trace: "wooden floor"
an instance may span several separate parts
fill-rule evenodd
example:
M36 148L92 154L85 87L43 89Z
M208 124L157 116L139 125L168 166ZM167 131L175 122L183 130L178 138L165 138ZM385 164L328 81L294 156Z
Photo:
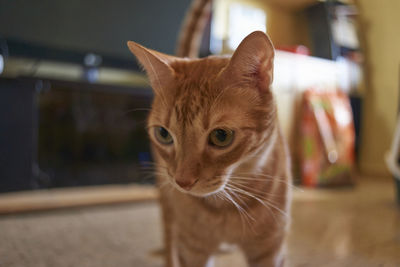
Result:
M24 213L10 214L0 216L0 267L22 266L36 267L43 266L84 266L158 267L163 265L157 251L162 247L158 204L154 200L154 191L148 188L139 190L128 188L132 193L137 192L136 198L128 193L115 202L125 202L127 196L135 200L147 200L147 202L118 204ZM304 267L349 266L400 266L400 210L394 201L394 187L391 180L379 179L360 179L359 183L354 189L309 190L295 191L292 212L292 223L288 243L288 266ZM216 267L238 267L245 266L243 258L240 253L219 255L216 260ZM8 195L8 204L12 203L24 206L27 202L15 195ZM99 196L93 191L89 197L79 193L89 206ZM114 200L113 194L118 188L106 190L102 192ZM67 191L67 202L75 198ZM0 208L5 202L0 196ZM61 201L56 194L54 202ZM146 192L143 199L140 192Z

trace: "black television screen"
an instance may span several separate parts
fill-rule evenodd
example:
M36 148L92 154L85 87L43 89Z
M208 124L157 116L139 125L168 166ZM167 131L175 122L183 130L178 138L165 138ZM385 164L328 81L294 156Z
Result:
M172 1L154 0L116 0L112 1L100 0L89 0L85 1L77 0L62 1L58 0L0 0L0 37L6 40L10 56L41 58L64 61L83 62L83 57L88 53L94 53L102 56L104 65L119 67L136 68L136 64L126 45L127 40L133 40L154 49L167 53L174 53L177 36L186 10L190 4L191 0L176 0Z

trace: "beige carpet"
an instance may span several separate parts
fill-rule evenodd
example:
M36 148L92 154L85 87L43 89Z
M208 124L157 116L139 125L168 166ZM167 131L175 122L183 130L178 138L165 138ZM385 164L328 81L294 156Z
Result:
M80 209L2 217L0 223L0 266L15 267L30 266L34 267L49 266L59 267L74 266L122 266L161 266L161 261L157 258L151 256L151 251L161 248L157 205L151 204L139 204L135 205L109 206L104 208L92 208Z
M9 267L153 267L163 266L158 252L161 247L161 231L158 206L154 201L146 203L110 205L101 207L92 207L0 216L0 267ZM293 216L292 227L288 241L288 267L337 267L400 266L400 210L394 203L393 183L389 180L363 181L354 189L336 190L306 190L295 193L292 211ZM241 254L217 256L216 267L246 267Z
M108 206L44 212L0 217L0 267L11 267L98 267L107 266L130 267L155 267L162 266L162 259L160 255L161 243L161 230L158 207L154 202L135 204L113 205ZM245 266L242 255L222 255L216 261L216 266L233 266L231 262L235 262L237 266Z

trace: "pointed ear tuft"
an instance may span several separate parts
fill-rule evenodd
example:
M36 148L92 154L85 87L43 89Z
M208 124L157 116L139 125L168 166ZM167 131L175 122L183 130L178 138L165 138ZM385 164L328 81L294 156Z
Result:
M274 49L272 43L267 35L260 31L255 31L247 36L240 44L234 53L226 70L228 77L234 78L236 82L249 84L258 88L259 92L268 92L273 79L273 71Z
M130 50L137 58L140 64L145 70L148 76L151 85L156 92L163 90L164 87L173 80L174 76L174 70L170 67L170 63L175 60L175 57L164 54L144 47L132 41L128 41L127 44Z

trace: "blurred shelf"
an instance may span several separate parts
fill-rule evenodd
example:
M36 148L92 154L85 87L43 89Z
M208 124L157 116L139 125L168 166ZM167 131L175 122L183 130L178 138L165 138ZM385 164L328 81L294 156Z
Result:
M38 211L87 206L111 204L130 203L134 202L153 201L158 198L158 194L157 190L154 186L146 185L118 185L96 186L73 188L52 189L48 190L26 191L11 193L0 194L0 214L8 214L22 212Z

